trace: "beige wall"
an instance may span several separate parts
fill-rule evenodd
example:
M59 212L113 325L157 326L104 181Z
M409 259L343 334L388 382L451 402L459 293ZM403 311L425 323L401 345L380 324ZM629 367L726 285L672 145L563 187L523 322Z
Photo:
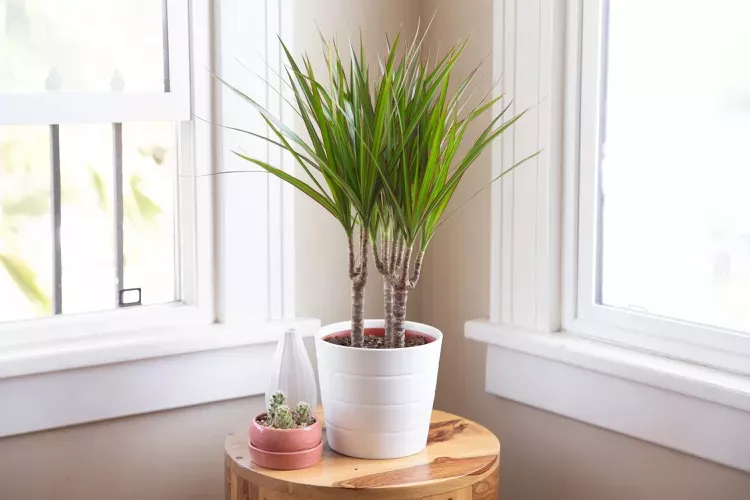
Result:
M469 319L487 317L489 313L489 234L490 196L487 192L477 198L444 227L431 246L420 288L417 319L438 326L446 336L441 364L436 406L461 413L484 424L501 438L502 448L501 499L506 500L750 500L750 475L650 444L493 396L484 392L485 346L463 338L463 323ZM491 0L422 0L421 7L422 16L438 11L429 39L434 43L441 38L443 47L468 33L473 36L460 69L466 72L490 52L492 37ZM490 156L485 154L465 181L457 201L490 180ZM491 81L491 67L483 68L485 82ZM544 383L544 374L540 374L540 383Z
M632 439L488 395L483 390L484 346L463 339L463 324L467 319L488 316L489 233L489 193L479 196L441 230L431 247L418 291L411 299L410 316L441 328L446 335L436 405L478 420L498 434L503 444L502 496L503 500L650 500L747 500L750 496L750 476ZM225 433L244 424L262 405L260 398L250 398L33 434L0 440L0 500L38 500L213 499L223 498L222 446ZM429 41L444 46L472 32L472 43L459 69L465 72L491 50L491 0L320 0L314 1L296 0L295 19L296 44L308 46L313 57L317 48L316 20L325 34L356 32L361 25L366 43L380 47L383 30L393 34L403 22L405 32L414 31L419 12L426 19L438 10ZM339 227L308 201L297 200L297 244L298 314L319 317L325 323L348 317L348 281L345 268L345 244ZM489 180L489 154L482 157L457 194L458 200ZM373 278L367 315L380 317L378 282ZM485 82L491 80L491 67L484 67Z
M0 500L174 500L205 499L218 500L223 498L223 444L226 433L241 428L263 405L262 397L257 397L103 422L9 438L0 439Z

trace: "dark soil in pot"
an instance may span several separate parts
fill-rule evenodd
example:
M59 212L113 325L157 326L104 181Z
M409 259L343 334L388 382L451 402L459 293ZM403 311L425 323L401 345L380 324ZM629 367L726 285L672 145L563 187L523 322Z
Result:
M385 349L385 330L382 328L365 328L364 349ZM424 345L432 342L436 339L424 334L407 330L405 333L405 348ZM351 331L342 331L326 336L323 340L332 344L349 347L351 346Z

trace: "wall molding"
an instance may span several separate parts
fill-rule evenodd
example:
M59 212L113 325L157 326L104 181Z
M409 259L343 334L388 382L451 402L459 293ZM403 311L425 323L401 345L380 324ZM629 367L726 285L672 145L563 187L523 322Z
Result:
M492 189L491 234L490 320L541 331L555 331L560 328L561 216L562 175L563 81L565 2L546 0L531 2L520 0L496 0L493 12L493 60L494 78L502 83L498 92L513 100L507 116L514 116L527 109L526 114L493 145L493 178L522 159L540 150L539 155L494 184ZM498 113L511 102L504 98L495 105L494 113Z
M265 141L222 127L216 137L218 173L227 173L217 178L219 263L218 282L221 300L217 312L220 321L230 323L294 317L294 198L292 188L259 168L234 155L234 150L258 158L292 172L295 167L291 157ZM214 3L214 49L217 75L259 102L274 115L284 120L294 120L293 112L286 106L278 93L283 87L280 76L283 72L283 58L278 36L282 37L288 45L292 44L292 6L287 0L226 0ZM231 90L218 84L215 119L219 125L262 133L270 132L259 113Z
M260 322L236 326L212 325L170 328L162 331L130 333L112 336L100 335L63 345L59 343L48 346L33 344L3 351L0 360L0 437L39 431L54 428L257 395L265 392L278 340L288 328L295 328L305 337L312 337L318 330L321 323L313 318L291 321Z
M466 326L466 338L487 343L485 389L488 393L632 437L663 446L750 473L750 379L679 361L583 338L567 332L560 334L535 332L484 321L469 321Z

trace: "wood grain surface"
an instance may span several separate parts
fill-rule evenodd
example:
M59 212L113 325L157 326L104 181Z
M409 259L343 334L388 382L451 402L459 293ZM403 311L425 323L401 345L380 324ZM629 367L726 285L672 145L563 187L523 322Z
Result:
M498 497L500 443L490 431L476 423L445 412L434 410L426 449L416 455L392 460L366 460L347 457L334 452L325 444L322 461L310 468L296 471L275 471L261 468L249 460L247 428L228 435L225 443L226 489L226 500L257 500L312 499L328 500L367 499L491 500ZM318 414L319 420L324 421L322 414Z

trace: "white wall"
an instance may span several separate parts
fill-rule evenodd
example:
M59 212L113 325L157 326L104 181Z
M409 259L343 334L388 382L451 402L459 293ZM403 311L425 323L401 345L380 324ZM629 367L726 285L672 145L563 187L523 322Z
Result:
M445 335L436 406L460 413L485 425L499 436L502 444L501 495L502 500L699 500L709 499L750 500L750 475L490 395L484 391L485 345L463 339L463 324L466 320L489 316L489 258L490 196L488 191L478 197L444 227L432 243L419 286L418 320L436 325ZM458 70L465 71L475 65L492 50L492 4L492 0L421 0L422 16L438 11L429 39L433 44L440 40L443 47L461 37L472 33L472 41ZM456 196L457 201L490 180L490 158L486 153L476 164ZM491 81L492 69L488 66L482 70L485 82ZM539 374L539 383L544 383L544 374Z

